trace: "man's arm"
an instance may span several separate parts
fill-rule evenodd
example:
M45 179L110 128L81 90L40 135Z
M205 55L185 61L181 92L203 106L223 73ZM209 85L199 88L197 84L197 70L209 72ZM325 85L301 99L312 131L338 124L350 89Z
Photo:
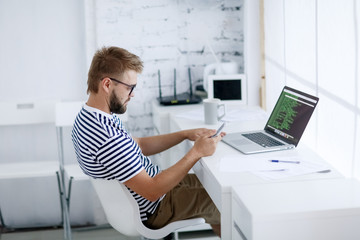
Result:
M186 155L173 166L163 171L154 177L152 179L144 170L129 180L124 184L137 193L141 195L145 198L151 201L155 201L176 186L186 175L189 171L200 158L211 155L215 152L217 144L221 139L223 135L218 136L210 139L211 134L206 136L200 137L195 141L194 145Z
M156 154L166 150L178 144L186 139L193 141L197 140L201 136L214 134L216 131L212 129L201 128L195 129L185 130L173 133L167 134L148 137L138 138L133 138L139 145L144 155L148 156Z

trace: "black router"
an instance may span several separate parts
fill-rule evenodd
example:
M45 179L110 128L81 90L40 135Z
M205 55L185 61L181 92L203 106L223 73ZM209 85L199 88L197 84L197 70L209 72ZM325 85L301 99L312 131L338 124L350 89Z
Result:
M201 98L195 95L193 95L192 86L191 75L190 68L188 68L189 79L190 87L190 93L185 92L187 93L177 94L176 91L176 69L174 69L174 95L172 96L162 96L161 87L161 83L160 70L158 70L159 91L159 97L157 98L160 104L165 106L172 105L176 105L195 104L201 102Z

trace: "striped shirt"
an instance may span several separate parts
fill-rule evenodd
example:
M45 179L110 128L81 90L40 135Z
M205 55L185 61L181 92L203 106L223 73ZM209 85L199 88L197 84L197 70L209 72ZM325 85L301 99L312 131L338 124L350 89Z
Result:
M125 129L120 119L114 114L108 114L100 110L90 107L85 104L77 116L72 131L72 140L79 165L85 174L95 178L100 178L109 180L116 179L123 183L130 179L145 169L149 176L153 177L161 171L157 166L152 164L151 160L147 157L143 155L139 146ZM139 206L142 221L147 220L147 213L152 214L164 196L154 202L149 201L140 195L129 189L132 195L136 200Z

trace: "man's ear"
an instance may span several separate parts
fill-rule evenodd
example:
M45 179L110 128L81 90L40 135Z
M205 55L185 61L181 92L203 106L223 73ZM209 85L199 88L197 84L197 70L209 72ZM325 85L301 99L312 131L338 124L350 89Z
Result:
M102 88L105 93L110 93L110 84L111 80L109 78L106 78L102 79L100 83L100 87Z

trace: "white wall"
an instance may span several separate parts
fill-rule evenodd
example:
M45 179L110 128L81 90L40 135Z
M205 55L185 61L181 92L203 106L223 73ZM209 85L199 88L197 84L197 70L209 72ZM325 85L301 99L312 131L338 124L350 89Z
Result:
M29 1L23 0L0 0L0 74L0 101L4 101L52 98L70 100L77 100L85 97L84 89L87 84L83 80L86 76L84 57L85 52L84 39L83 2L79 1L64 0L60 1L52 0L33 0Z
M128 110L129 114L129 127L133 134L139 136L152 134L153 127L151 117L151 101L158 97L158 81L157 70L161 71L163 95L173 94L173 69L177 68L177 86L178 92L188 91L189 87L187 67L191 67L193 84L201 84L205 65L216 61L211 53L209 45L213 48L217 58L222 61L236 61L240 67L239 71L244 72L244 4L242 0L176 1L168 0L146 1L135 1L95 0L87 1L86 24L90 39L92 33L96 41L88 41L88 58L93 55L95 49L104 46L114 45L125 48L141 57L144 62L144 70L138 80L138 86L135 92L135 96L130 103Z
M261 22L260 13L260 0L244 0L244 72L247 78L248 85L247 89L248 93L248 104L258 106L260 105L260 97L261 71L261 47L260 20Z
M84 8L83 1L59 0L0 0L0 101L26 103L34 101L63 100L80 100L86 98L86 78L85 49ZM35 159L39 161L51 160L58 161L55 128L52 124L41 125L0 127L0 162L27 161ZM7 114L5 111L0 114Z
M359 79L359 11L360 0L264 0L265 21L265 48L267 95L267 109L272 109L282 87L287 85L318 96L320 100L316 110L306 130L301 142L310 146L347 176L359 176L360 157L358 148L360 137L359 130L360 124L359 94L360 90Z

